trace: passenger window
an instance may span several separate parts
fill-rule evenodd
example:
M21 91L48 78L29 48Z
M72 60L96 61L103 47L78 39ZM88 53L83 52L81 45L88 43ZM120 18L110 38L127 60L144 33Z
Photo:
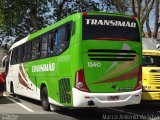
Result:
M21 63L22 61L22 55L23 55L22 51L23 53L22 46L20 46L16 49L18 49L17 59L17 63Z
M49 56L53 55L53 50L55 41L54 43L54 31L51 31L49 34L48 48L48 54Z
M62 45L64 45L66 40L65 41L66 37L66 26L63 27L58 30L58 45L64 46Z
M35 44L36 52L36 58L37 60L40 56L40 39L39 38L35 40Z
M23 61L25 50L25 46L24 43L21 47L21 62L25 62Z
M54 52L56 55L61 53L68 47L69 41L70 28L68 28L68 25L66 25L58 29L54 32L54 37L55 45ZM69 35L68 33L69 31Z
M41 40L40 42L40 37L35 39L36 40L32 40L32 42L28 42L17 48L14 48L12 52L11 60L11 64L14 64L24 62L41 58L50 57L48 56L58 55L64 51L65 51L69 44L71 33L71 28L72 28L70 23L65 25L64 25L52 31L41 36ZM73 30L72 31L73 33Z
M31 52L31 42L29 42L25 44L24 48L24 52L23 61L27 61L30 60Z
M66 30L67 28L66 33L67 37L66 40L69 45L69 43L71 35L71 24L67 24L67 26Z
M53 40L55 43L54 44L55 46L53 52L54 55L59 54L59 50L58 41L58 31L57 29L54 33L54 37Z
M15 48L14 48L12 53L12 57L11 60L12 64L17 64L17 57L18 51L17 50L19 49Z
M37 38L37 39L32 41L32 55L31 59L34 60L39 58L40 52L39 53L40 47L39 38Z
M41 58L47 57L48 49L47 51L48 45L49 34L46 34L42 36L42 40L41 51Z
M35 44L36 43L32 42L32 54L31 58L32 60L36 59L36 49Z

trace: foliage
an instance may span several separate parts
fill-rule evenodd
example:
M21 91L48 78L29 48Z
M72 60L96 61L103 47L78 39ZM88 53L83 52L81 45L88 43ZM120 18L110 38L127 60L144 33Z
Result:
M33 33L33 32L42 28L49 24L48 20L49 15L46 14L50 11L48 7L48 1L46 0L41 0L39 3L38 0L34 0L30 1L26 0L1 0L0 3L0 13L1 13L3 17L0 18L1 23L0 25L2 32L1 31L1 36L5 36L5 41L7 42L11 39L13 39L10 37L14 37L15 39L15 41L17 41L26 36L29 34ZM9 39L6 39L7 38Z
M44 27L49 25L69 15L77 12L88 11L98 11L113 12L117 12L134 15L138 17L140 19L142 28L143 28L144 24L146 24L148 34L151 38L153 31L150 30L149 19L150 14L153 9L154 8L155 8L155 24L154 37L157 37L156 34L160 25L159 18L159 13L157 12L156 11L159 11L159 0L105 0L53 0L0 0L0 44L5 41L8 45L10 41L17 41L34 32L43 28Z

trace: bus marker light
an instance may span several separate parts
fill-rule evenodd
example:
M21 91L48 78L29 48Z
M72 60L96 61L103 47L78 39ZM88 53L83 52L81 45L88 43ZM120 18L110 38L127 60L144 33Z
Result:
M86 99L91 99L89 98L93 99L94 97L89 96L85 96Z
M75 84L75 88L79 89L80 90L85 92L89 92L89 90L86 84L84 76L84 70L82 69L78 71L77 70Z
M87 15L87 12L82 12L82 15L85 16Z
M139 97L141 95L137 94L139 95L135 95L135 97Z
M132 16L132 19L135 20L136 20L136 16Z

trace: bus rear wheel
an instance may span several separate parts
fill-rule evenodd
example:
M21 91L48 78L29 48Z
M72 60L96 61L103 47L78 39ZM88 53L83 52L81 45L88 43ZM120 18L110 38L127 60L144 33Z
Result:
M41 91L41 102L42 106L45 111L50 111L50 105L48 99L48 92L46 87L43 87Z

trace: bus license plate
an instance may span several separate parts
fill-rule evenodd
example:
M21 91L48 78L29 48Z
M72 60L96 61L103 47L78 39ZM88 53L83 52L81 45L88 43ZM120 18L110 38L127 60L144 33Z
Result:
M108 99L108 101L114 101L119 100L119 96L109 96Z

